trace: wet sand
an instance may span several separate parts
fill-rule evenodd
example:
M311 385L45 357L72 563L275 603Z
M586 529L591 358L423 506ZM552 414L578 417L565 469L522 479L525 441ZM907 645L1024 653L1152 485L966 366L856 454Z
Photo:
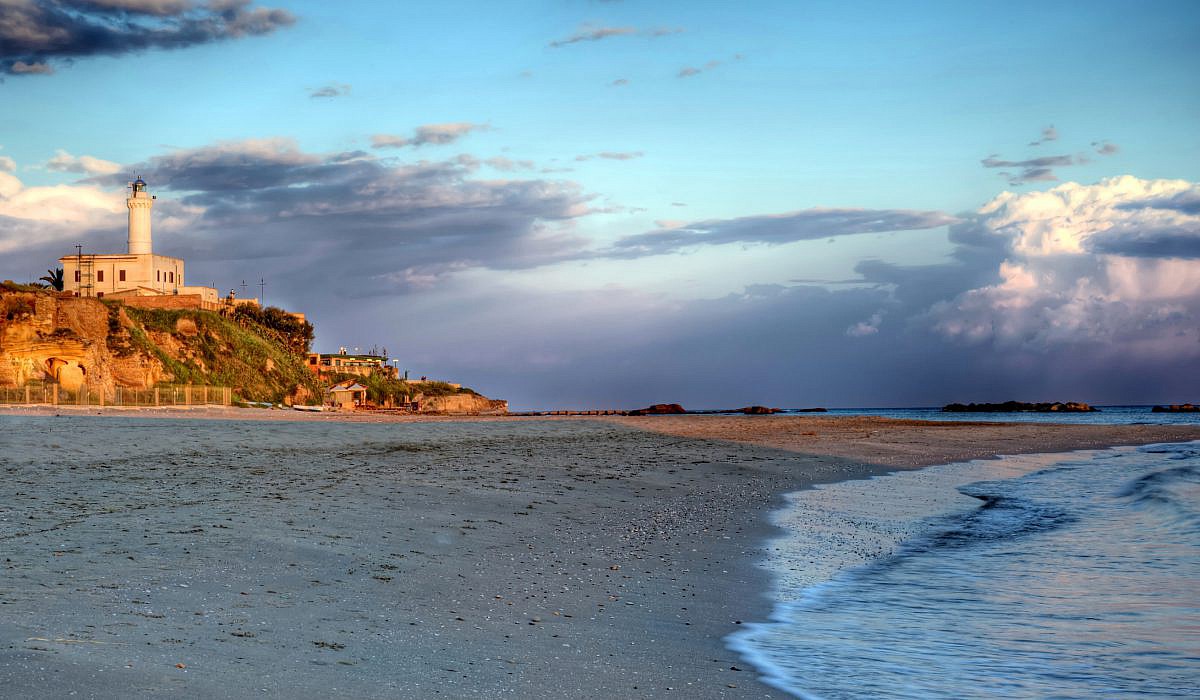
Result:
M131 411L0 410L0 534L4 559L0 584L0 686L23 697L610 697L780 697L721 643L742 621L766 619L766 574L754 566L768 533L765 514L785 492L818 483L985 455L1200 438L1199 427L1131 426L957 425L863 419L692 416L604 419L384 419L242 409Z

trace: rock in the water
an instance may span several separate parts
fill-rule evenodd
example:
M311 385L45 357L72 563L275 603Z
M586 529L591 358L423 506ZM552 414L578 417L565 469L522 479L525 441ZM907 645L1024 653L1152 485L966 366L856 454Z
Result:
M1187 413L1200 412L1200 406L1189 403L1177 404L1162 406L1157 405L1152 408L1152 412L1157 413Z
M660 415L683 414L687 411L679 404L674 403L672 404L655 404L643 409L634 410L629 412L629 415L639 416L646 415Z
M953 403L942 407L942 412L1100 412L1097 408L1081 402L1030 403L1013 401L1009 401L1002 403L973 403L969 404Z
M776 408L767 408L769 407L754 405L756 406L749 406L738 409L739 412L749 415L767 415L780 412L780 409Z

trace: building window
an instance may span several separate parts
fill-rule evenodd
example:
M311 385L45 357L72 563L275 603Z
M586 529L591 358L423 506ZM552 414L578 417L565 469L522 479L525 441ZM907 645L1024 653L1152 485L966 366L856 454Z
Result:
M104 297L105 293L103 292L97 292L97 298L101 298Z
M81 274L80 270L75 270L74 273L74 281L78 284L81 280Z
M104 280L104 274L103 270L99 270L101 271L97 271L97 281L99 282L103 282Z
M173 272L169 272L169 281L170 283L174 283L174 272L172 271Z
M123 270L119 270L119 281L124 282L126 281L126 271L122 269Z

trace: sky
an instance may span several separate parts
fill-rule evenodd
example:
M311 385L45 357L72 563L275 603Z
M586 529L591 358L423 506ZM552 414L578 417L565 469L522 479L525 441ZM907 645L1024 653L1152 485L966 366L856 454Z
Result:
M625 408L675 401L689 408L929 406L957 401L1078 400L1101 404L1197 401L1200 395L1200 4L1194 2L708 2L563 0L495 2L325 2L302 0L0 0L0 279L35 280L78 244L88 253L124 252L126 183L142 175L155 195L154 252L186 259L189 283L243 291L310 318L320 352L383 346L411 375L459 381L518 409Z

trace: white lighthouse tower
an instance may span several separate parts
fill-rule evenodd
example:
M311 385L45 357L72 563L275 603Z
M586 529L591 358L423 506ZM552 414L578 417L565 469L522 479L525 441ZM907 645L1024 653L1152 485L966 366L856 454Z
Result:
M132 191L127 199L128 217L128 254L133 255L152 255L151 220L151 215L154 199L146 190L146 182L140 177L131 184Z
M152 249L151 218L155 197L147 191L147 183L139 177L129 185L130 191L126 201L128 212L127 254L103 254L85 253L81 244L75 254L58 258L64 272L64 290L82 297L105 297L127 299L138 297L173 296L178 299L158 303L152 308L210 308L219 302L216 288L186 285L184 260L178 258L154 254ZM152 304L143 299L143 305Z

